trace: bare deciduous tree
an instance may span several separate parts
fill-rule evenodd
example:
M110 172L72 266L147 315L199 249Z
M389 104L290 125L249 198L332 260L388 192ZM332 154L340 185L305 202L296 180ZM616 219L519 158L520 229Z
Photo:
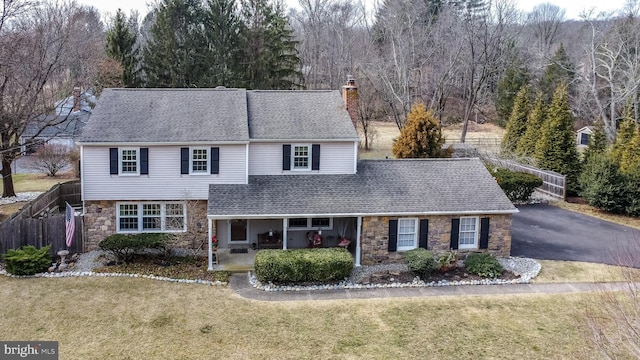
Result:
M543 4L536 5L528 15L528 22L533 30L533 36L537 43L538 49L545 57L551 54L553 46L557 43L560 33L561 25L565 18L566 11L556 5L549 3L541 3Z
M27 167L40 171L50 176L54 177L64 168L70 164L70 150L67 146L59 144L45 144L38 149L35 154L29 157L26 164Z

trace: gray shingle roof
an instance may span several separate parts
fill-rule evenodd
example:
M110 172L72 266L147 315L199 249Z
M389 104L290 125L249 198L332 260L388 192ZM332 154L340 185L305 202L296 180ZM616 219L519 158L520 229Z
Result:
M83 143L100 142L183 142L214 141L248 141L246 90L242 89L105 89L101 95L92 115L92 121L86 126L80 139Z
M251 139L264 140L306 140L329 139L357 139L357 135L344 105L339 91L316 90L312 91L305 90L297 91L256 91L247 91L250 135Z
M358 173L351 175L298 175L276 176L249 176L249 184L239 185L212 184L209 189L208 215L225 217L251 217L289 215L297 216L353 214L394 214L447 213L451 214L478 213L509 213L517 211L479 159L422 159L418 160L367 160L358 162Z
M22 135L24 137L51 138L74 138L80 135L83 129L87 123L91 115L91 113L84 111L79 111L77 112L72 112L67 115L45 115L40 116L32 122L27 125Z

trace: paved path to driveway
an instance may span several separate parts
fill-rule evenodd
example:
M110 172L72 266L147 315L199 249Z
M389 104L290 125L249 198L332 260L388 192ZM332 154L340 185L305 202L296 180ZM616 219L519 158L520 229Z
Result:
M619 225L545 204L524 205L517 208L521 211L513 216L512 237L512 256L521 256L537 259L593 262L618 265L625 264L640 268L640 230Z

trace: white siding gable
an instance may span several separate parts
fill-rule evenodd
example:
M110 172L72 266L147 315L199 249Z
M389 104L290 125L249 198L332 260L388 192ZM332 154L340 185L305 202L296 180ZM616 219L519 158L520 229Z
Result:
M246 144L232 145L218 145L212 144L213 147L219 147L220 157L219 174L213 174L181 175L181 146L149 146L149 175L127 176L110 175L110 169L109 146L83 146L82 155L83 200L169 200L192 199L208 199L209 184L245 184L247 180L246 165L247 161Z
M249 175L280 175L293 174L297 175L304 174L354 174L354 166L357 156L357 148L352 140L344 142L302 142L280 143L250 142L249 147ZM320 171L283 171L282 167L283 157L283 144L320 144Z

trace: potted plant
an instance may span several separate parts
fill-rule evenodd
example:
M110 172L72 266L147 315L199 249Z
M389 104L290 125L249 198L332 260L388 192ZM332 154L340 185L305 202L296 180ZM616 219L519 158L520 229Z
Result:
M217 236L215 235L213 235L211 239L212 247L212 249L213 251L217 251L218 243Z

